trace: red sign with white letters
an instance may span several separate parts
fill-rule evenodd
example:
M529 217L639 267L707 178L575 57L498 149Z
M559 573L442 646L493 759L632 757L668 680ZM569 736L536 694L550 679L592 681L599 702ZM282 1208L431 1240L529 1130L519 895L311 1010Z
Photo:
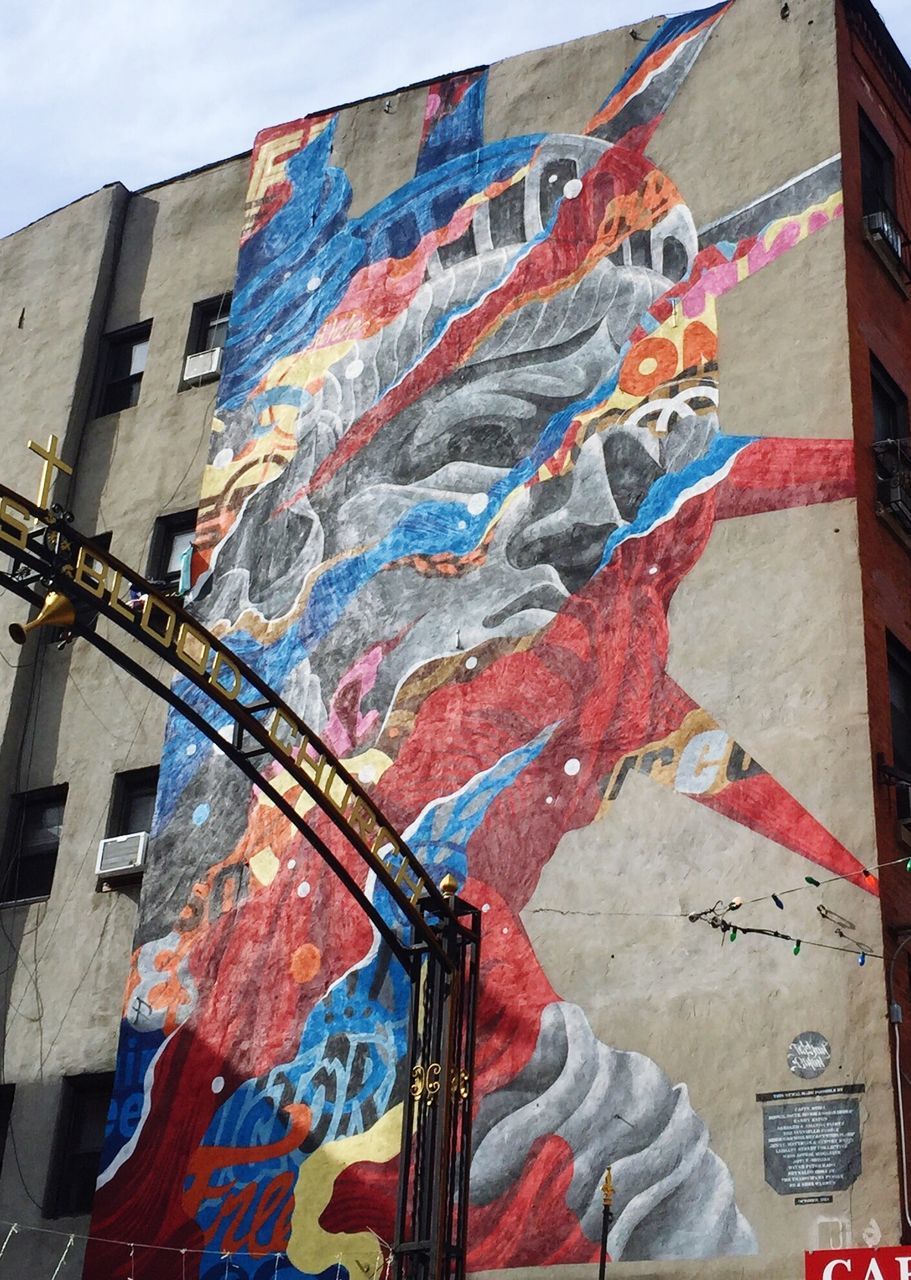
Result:
M868 1249L819 1250L805 1253L805 1280L911 1280L911 1246Z

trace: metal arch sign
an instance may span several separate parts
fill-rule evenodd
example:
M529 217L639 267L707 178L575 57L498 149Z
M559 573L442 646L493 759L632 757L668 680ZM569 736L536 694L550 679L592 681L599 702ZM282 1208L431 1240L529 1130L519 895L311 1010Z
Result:
M361 905L400 961L410 969L414 954L323 839L266 776L258 763L265 756L281 765L334 824L396 903L420 940L448 970L453 966L423 912L449 915L448 901L361 785L302 719L243 661L172 598L163 596L143 577L73 528L60 508L47 510L0 484L0 551L12 559L13 572L0 573L0 584L31 603L40 604L43 596L33 589L38 582L67 596L77 614L73 630L177 709L248 775L286 817L301 831ZM92 629L97 616L104 617L164 660L233 720L234 732L230 742L174 689L160 681L115 644Z

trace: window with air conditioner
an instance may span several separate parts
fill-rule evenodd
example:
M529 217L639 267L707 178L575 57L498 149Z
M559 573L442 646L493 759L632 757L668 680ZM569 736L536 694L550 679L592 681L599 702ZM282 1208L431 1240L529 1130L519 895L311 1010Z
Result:
M227 338L231 296L230 291L195 304L191 318L181 382L181 389L212 381L220 376L223 351Z
M907 397L880 362L870 354L871 395L874 441L873 447L877 481L877 511L906 542L911 538L911 446Z
M0 871L0 905L46 898L50 895L57 859L67 790L66 785L18 794L12 797Z
M95 874L104 881L138 876L142 871L153 817L159 772L158 766L122 772L115 776L106 838L99 845Z
M900 278L907 284L909 273L908 238L896 212L896 172L894 154L865 114L861 111L859 123L861 186L864 232L868 241L890 269L899 269Z

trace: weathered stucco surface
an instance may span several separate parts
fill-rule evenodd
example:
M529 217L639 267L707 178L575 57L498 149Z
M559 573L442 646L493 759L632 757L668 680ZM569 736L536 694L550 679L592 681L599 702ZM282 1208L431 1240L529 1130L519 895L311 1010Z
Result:
M595 1275L600 1174L614 1163L620 1225L612 1244L629 1276L783 1280L802 1274L802 1250L859 1236L873 1218L889 1241L899 1231L893 1112L880 964L809 944L846 945L816 904L850 921L849 937L879 947L879 909L859 870L875 861L852 454L832 5L826 0L792 0L788 19L760 0L737 0L719 21L644 22L266 131L255 149L226 368L217 398L211 386L177 392L191 304L232 287L248 163L236 160L132 196L106 190L3 243L19 284L37 294L75 231L95 247L58 307L62 336L154 322L140 406L86 424L72 504L82 528L114 531L114 552L142 568L155 516L195 506L205 457L195 603L360 773L436 876L452 869L486 913L471 1259L477 1278ZM93 1230L117 1238L229 1248L250 1280L279 1251L281 1278L374 1264L394 1177L405 989L338 888L272 810L176 720L168 725L153 852L138 916L130 893L99 895L90 871L114 772L158 759L165 716L86 646L42 651L41 695L18 787L70 782L63 843L51 901L7 914L30 949L13 973L4 1078L20 1081L14 1123L30 1139L25 1181L40 1186L60 1075L110 1067L134 922L136 950L121 1035L117 1106L141 1102L150 1117L132 1134L112 1137ZM807 1029L825 1034L833 1056L818 1085L861 1083L863 1174L828 1205L799 1206L764 1182L761 1092L798 1088L787 1047ZM736 920L802 938L804 946L743 935L733 943L687 915L738 895L748 902ZM46 411L82 426L69 401L97 357L74 348L56 368ZM30 492L35 468L19 447L27 404L19 364L5 437L16 465L2 477ZM653 77L610 92L655 33ZM126 1275L123 1252L97 1250L85 1271L94 1280ZM18 1176L7 1161L0 1190L6 1213L28 1220ZM103 253L118 211L124 220L116 270L104 286ZM20 718L30 692L0 665L0 688ZM131 1078L130 1056L159 1050L155 1080ZM295 1140L296 1102L311 1108L311 1146ZM24 364L37 379L56 311ZM15 1240L23 1265L45 1261L35 1240ZM149 1253L136 1280L156 1275Z

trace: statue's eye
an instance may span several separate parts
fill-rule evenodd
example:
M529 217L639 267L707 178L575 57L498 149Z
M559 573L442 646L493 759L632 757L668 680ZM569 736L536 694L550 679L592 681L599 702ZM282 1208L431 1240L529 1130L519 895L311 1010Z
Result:
M661 272L666 278L675 283L684 278L688 269L688 259L685 247L677 237L669 236L663 240Z
M520 447L508 427L503 424L486 422L477 424L464 424L444 438L441 445L445 453L445 462L462 461L502 468L512 467L518 459Z
M577 165L574 159L567 158L551 160L542 168L539 186L539 208L542 227L547 225L556 203L563 195L566 183L577 176Z

